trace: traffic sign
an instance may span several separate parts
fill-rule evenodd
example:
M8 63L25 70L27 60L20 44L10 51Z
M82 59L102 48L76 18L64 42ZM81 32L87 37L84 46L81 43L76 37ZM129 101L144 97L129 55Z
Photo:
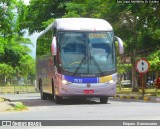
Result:
M141 59L137 61L136 65L136 69L138 72L143 74L148 72L150 66L149 62L145 59Z

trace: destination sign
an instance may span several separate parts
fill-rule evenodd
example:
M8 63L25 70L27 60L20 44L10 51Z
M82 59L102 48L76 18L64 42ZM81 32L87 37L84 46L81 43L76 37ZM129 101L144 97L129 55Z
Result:
M89 33L89 38L107 38L107 34L101 33L91 33L90 35Z

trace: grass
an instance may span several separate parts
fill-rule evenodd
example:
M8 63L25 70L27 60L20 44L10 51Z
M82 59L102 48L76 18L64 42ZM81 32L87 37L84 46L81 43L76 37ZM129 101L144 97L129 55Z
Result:
M18 93L16 94L23 93L35 93L36 91L34 86L0 86L0 93L7 93L5 94L10 93Z
M118 94L131 94L142 95L142 89L138 89L140 90L137 92L132 92L132 88L121 88L121 91L118 87L116 90L117 95ZM145 89L145 95L154 96L160 96L160 89L157 90L157 93L155 88L147 88L149 89Z
M17 102L14 107L14 110L18 111L27 110L29 108L25 107L27 106L20 102Z
M4 100L4 98L0 97L0 102L3 102Z
M25 105L21 102L16 102L15 106L14 104L12 108L7 109L7 111L19 111L28 110L27 106Z
M4 98L0 97L0 101L2 108L0 106L0 112L3 111L21 111L26 110L29 108L21 102L17 102L14 104L10 104L6 103L8 104L2 102L6 101Z

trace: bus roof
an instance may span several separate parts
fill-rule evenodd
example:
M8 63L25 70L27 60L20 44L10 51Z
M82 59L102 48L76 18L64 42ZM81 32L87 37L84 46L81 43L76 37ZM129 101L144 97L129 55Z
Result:
M113 30L111 25L106 21L102 19L90 18L59 18L61 19L56 19L55 22L54 26L59 30L75 30L90 31L109 31Z
M60 18L58 19L57 19L52 23L43 31L40 34L37 39L39 38L47 32L54 27L58 29L56 30L69 30L86 31L112 31L113 29L111 25L106 21L102 19L90 18Z

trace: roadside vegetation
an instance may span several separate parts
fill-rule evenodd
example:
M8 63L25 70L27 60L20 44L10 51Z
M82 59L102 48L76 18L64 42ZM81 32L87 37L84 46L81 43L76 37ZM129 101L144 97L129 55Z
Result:
M118 87L116 90L117 95L118 94L122 94L129 95L131 94L142 95L142 89L140 88L138 92L134 92L133 93L132 88L122 88L121 91ZM157 89L154 87L152 88L145 89L145 91L144 95L151 96L156 96L160 97L160 89Z
M17 85L22 79L25 81L30 79L32 83L35 79L35 62L34 58L30 55L31 50L28 45L33 46L29 38L24 38L25 30L22 25L24 21L23 8L26 7L22 1L20 0L18 3L18 0L1 0L0 3L0 85L4 86L7 85Z
M9 111L19 111L28 110L27 106L25 105L21 102L17 102L10 108L6 110Z

